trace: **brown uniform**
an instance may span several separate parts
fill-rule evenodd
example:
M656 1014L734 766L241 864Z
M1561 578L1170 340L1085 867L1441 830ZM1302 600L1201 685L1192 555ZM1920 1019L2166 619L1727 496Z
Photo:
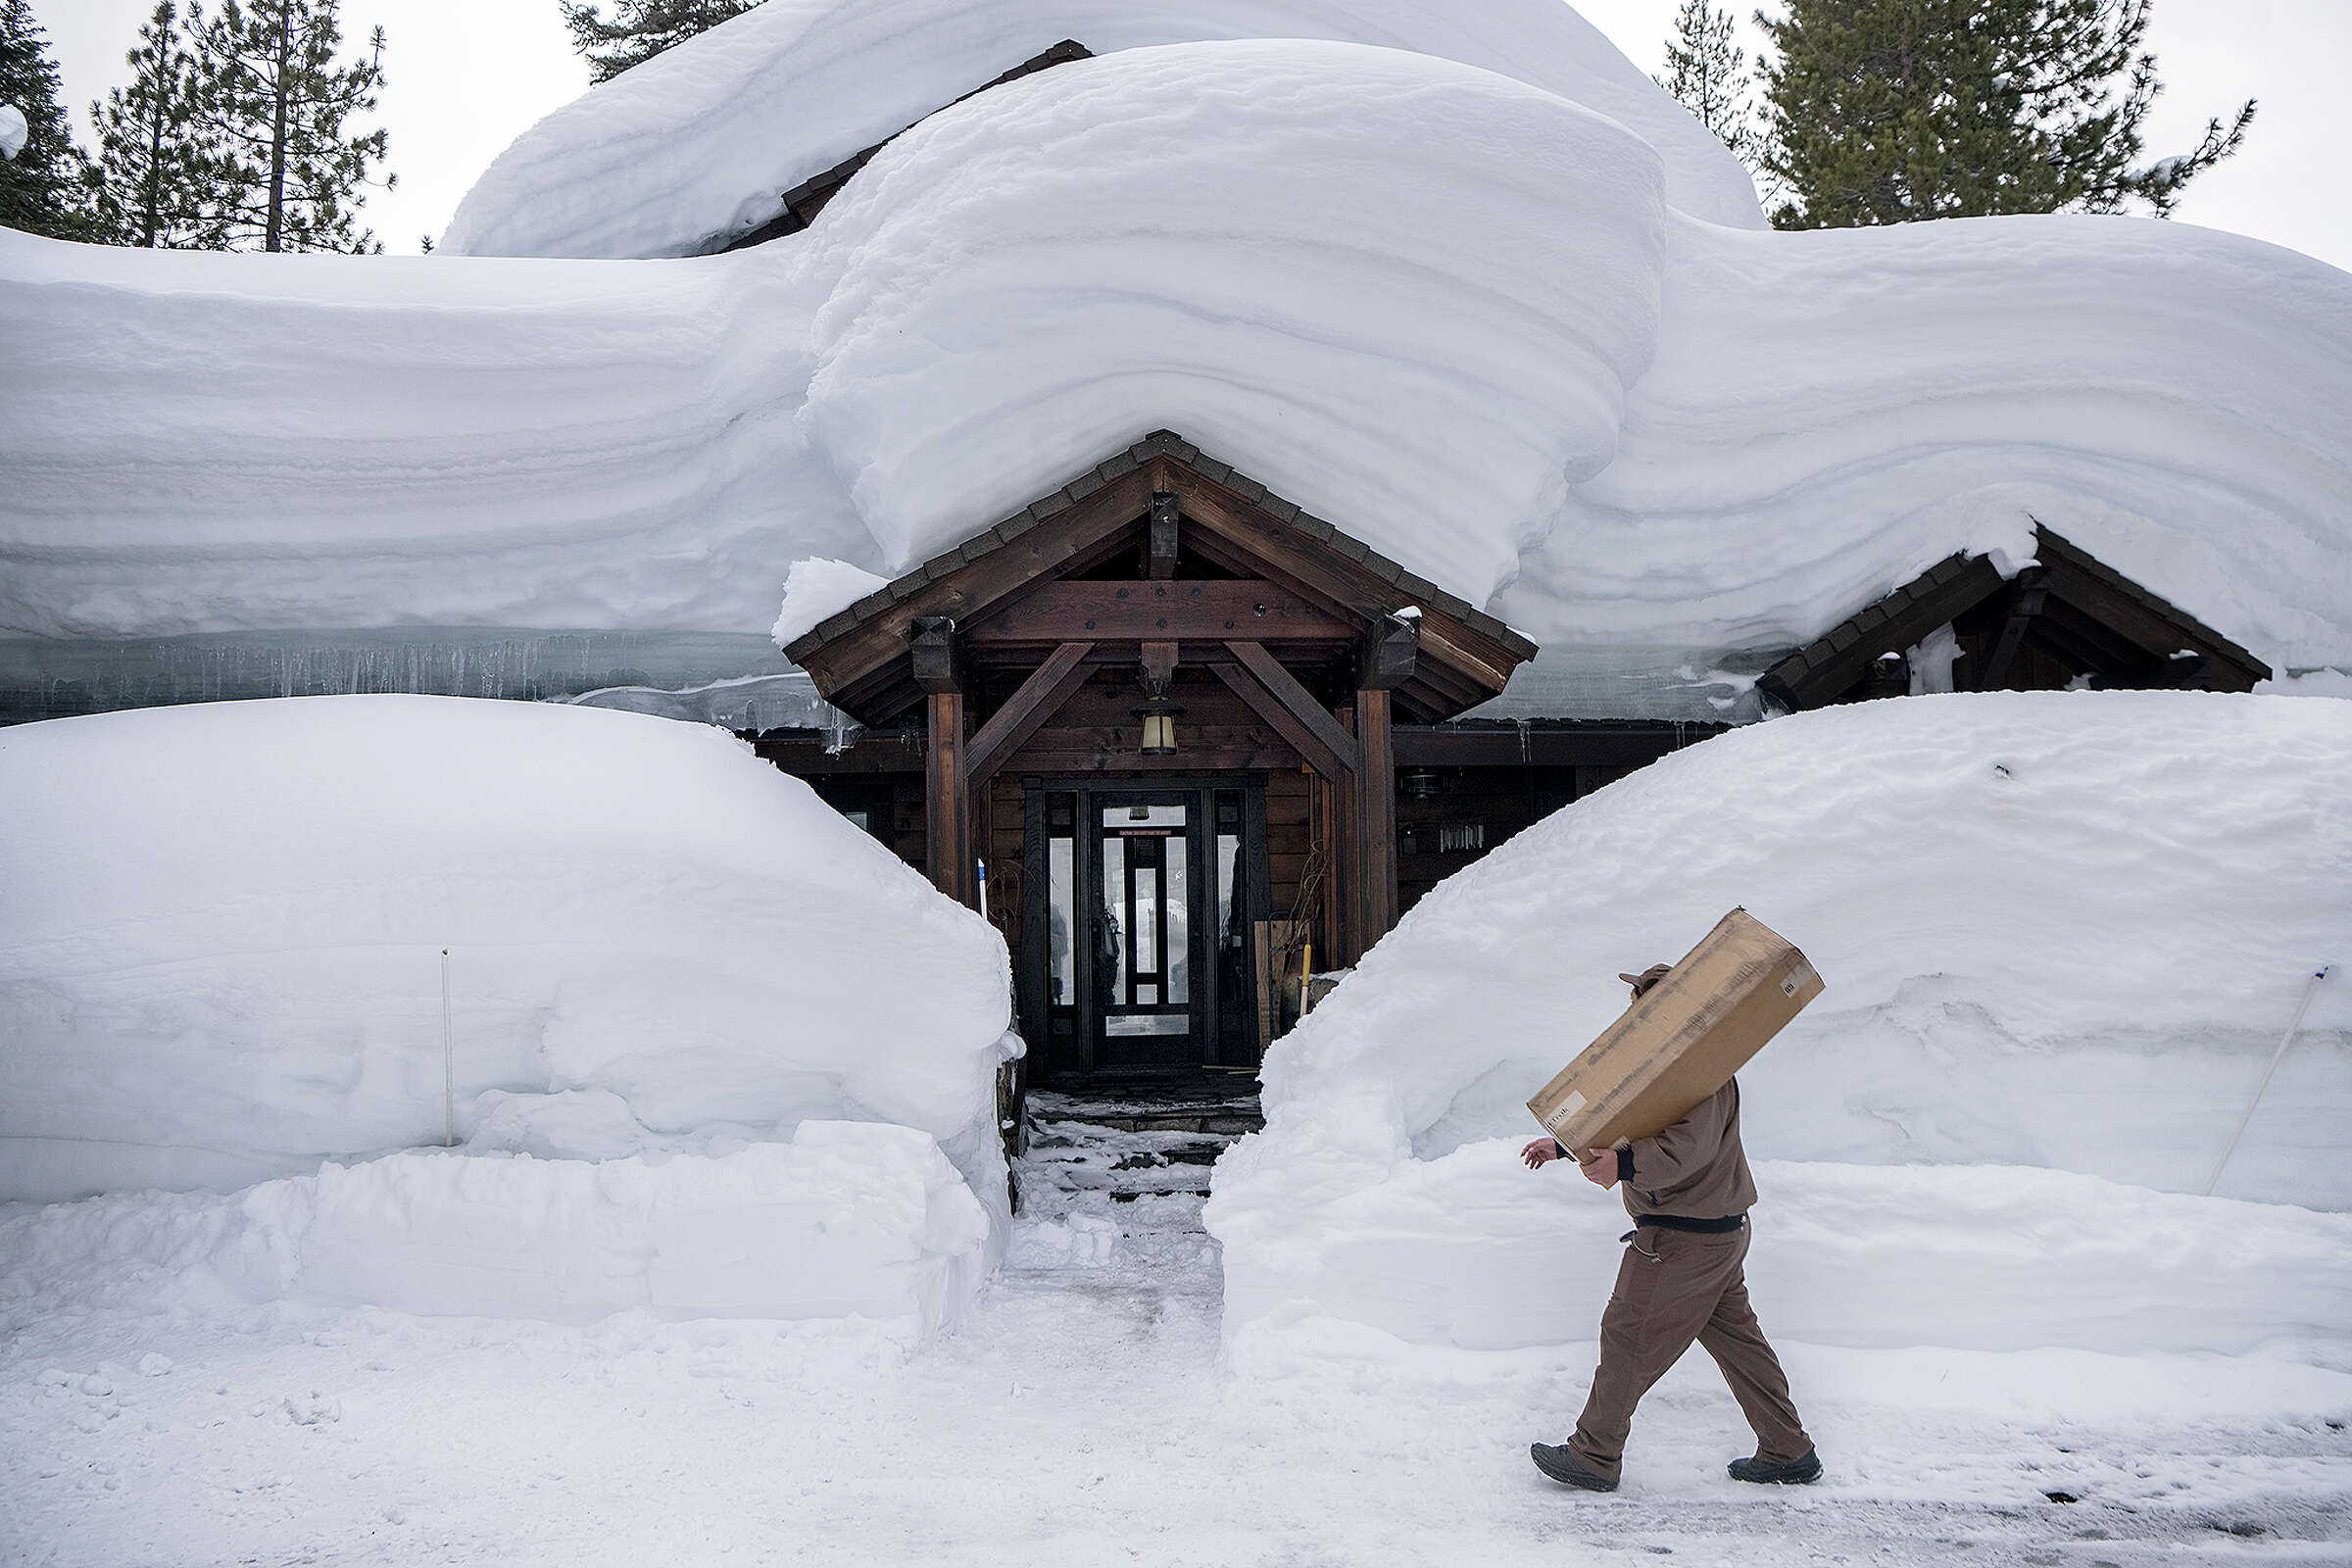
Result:
M1619 1480L1623 1449L1636 1404L1695 1341L1714 1358L1758 1439L1758 1458L1776 1462L1797 1461L1814 1447L1791 1403L1787 1379L1750 1307L1741 1268L1750 1242L1744 1215L1757 1197L1740 1140L1737 1081L1655 1137L1632 1141L1621 1165L1621 1196L1636 1221L1601 1326L1599 1364L1575 1434L1566 1446L1584 1468L1612 1484ZM1654 1222L1661 1216L1701 1222L1739 1219L1737 1226L1711 1232L1680 1229Z

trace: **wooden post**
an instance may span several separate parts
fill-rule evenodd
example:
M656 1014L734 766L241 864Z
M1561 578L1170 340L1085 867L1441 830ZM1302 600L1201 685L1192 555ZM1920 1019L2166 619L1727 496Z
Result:
M1179 547L1180 503L1177 495L1167 492L1154 492L1151 498L1148 537L1148 575L1150 580L1168 580L1173 578Z
M972 859L972 800L968 776L965 694L968 685L953 618L924 616L913 623L910 643L914 677L926 696L927 723L926 773L926 870L936 888L969 906L977 906L976 877Z
M1357 815L1363 872L1359 885L1360 925L1358 954L1374 945L1395 926L1396 915L1395 765L1389 690L1363 689L1356 696L1356 736L1362 760L1354 779L1359 797Z
M1992 652L1979 677L1980 689L1988 691L2002 688L2013 661L2023 644L2034 618L2041 612L2048 597L2047 572L2037 567L2028 567L2011 583L2008 616Z
M1323 966L1327 969L1352 967L1367 944L1363 924L1365 883L1367 872L1362 813L1362 768L1359 736L1356 765L1333 780L1333 849L1335 927L1335 947ZM1352 730L1355 718L1353 710L1343 709L1338 716L1343 727Z
M927 872L936 889L960 902L972 905L969 843L969 791L964 775L964 698L961 692L937 692L927 695L928 732L926 778Z

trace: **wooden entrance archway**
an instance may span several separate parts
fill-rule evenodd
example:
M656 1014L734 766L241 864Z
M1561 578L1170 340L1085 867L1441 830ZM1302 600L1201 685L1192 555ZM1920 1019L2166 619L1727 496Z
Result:
M1159 432L824 622L785 650L831 703L872 727L922 714L928 872L937 887L970 905L979 903L978 862L1019 831L1019 780L1304 779L1307 851L1329 868L1315 939L1328 966L1347 965L1396 922L1395 723L1441 723L1496 694L1535 647L1506 627L1167 432ZM1147 689L1161 689L1183 709L1174 756L1144 756L1135 710ZM1271 874L1279 910L1284 868Z

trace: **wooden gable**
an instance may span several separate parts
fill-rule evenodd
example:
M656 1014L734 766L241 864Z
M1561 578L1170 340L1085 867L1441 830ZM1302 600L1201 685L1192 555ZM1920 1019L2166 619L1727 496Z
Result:
M719 250L727 252L748 248L806 229L843 186L898 135L906 134L905 130L865 148L782 194L783 213L768 222L728 240ZM951 102L948 108L1004 84L1071 61L1093 58L1091 51L1074 40L1065 39L1001 75Z
M1400 717L1425 724L1452 717L1500 692L1513 669L1536 652L1530 641L1167 431L1159 431L815 627L784 650L832 704L871 727L888 726L907 714L952 672L968 678L976 694L1007 693L1060 646L1093 643L1093 662L1135 664L1140 644L1174 644L1177 665L1212 669L1235 662L1233 644L1263 646L1328 708L1366 684L1391 688ZM941 640L930 650L917 646L927 629Z
M2269 666L2211 627L2118 573L2048 528L2036 525L2036 564L2005 581L1984 558L1955 555L1777 663L1758 679L1761 690L1791 710L1881 695L1899 695L1907 686L1904 653L1941 626L1952 625L1963 649L1954 683L1958 690L2047 689L2086 676L2107 688L2244 691L2273 674Z

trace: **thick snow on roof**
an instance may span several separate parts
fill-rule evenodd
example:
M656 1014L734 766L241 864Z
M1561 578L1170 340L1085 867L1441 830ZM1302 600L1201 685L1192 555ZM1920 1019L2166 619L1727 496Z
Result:
M1978 220L1853 230L1748 234L1681 220L1674 223L1656 353L1630 400L1614 460L1569 500L1496 611L1541 642L1651 640L1706 650L1798 645L1959 549L2028 561L2034 518L2278 665L2341 663L2352 651L2352 276L2293 252L2186 224L2070 216Z
M459 1138L534 1156L710 1151L712 1139L775 1141L812 1118L893 1121L942 1143L990 1203L1003 1192L992 1090L1010 985L1002 938L793 781L713 730L595 709L421 697L336 697L150 710L17 726L0 738L0 1199L56 1199L137 1186L230 1186L442 1138L450 1074Z
M1723 146L1562 0L1484 0L1459 7L1401 0L773 0L602 85L541 121L495 161L462 204L441 243L452 254L559 257L644 257L693 254L780 213L780 195L1068 38L1101 55L1159 44L1231 39L1306 39L1363 43L1456 61L1511 76L1611 118L1655 148L1665 164L1667 199L1679 209L1716 222L1759 228L1763 222L1749 175ZM1215 96L1230 103L1249 90L1240 77ZM1410 153L1383 142L1363 150L1367 158ZM1509 160L1508 145L1488 145L1488 156ZM1407 224L1418 219L1406 203L1394 216Z
M1741 1074L1745 1149L1762 1166L1755 1272L1769 1283L1775 1328L1817 1343L2220 1349L2343 1329L2352 1291L2345 1247L2352 1198L2339 1129L2352 1104L2352 705L2265 697L2132 692L1951 695L1854 705L1755 725L1672 756L1565 808L1436 888L1266 1059L1266 1128L1219 1162L1206 1219L1224 1246L1228 1332L1259 1319L1335 1315L1411 1338L1490 1347L1561 1341L1587 1332L1606 1282L1592 1260L1624 1226L1623 1208L1567 1172L1528 1173L1513 1156L1539 1130L1523 1102L1625 1009L1621 973L1679 958L1737 905L1804 950L1828 987ZM2334 963L2212 1200L2201 1192L2316 969ZM2119 1218L2097 1236L2050 1220L2088 1204ZM1902 1192L1899 1223L1879 1206Z
M1167 425L1465 600L1493 608L1553 651L1603 650L1628 683L1798 645L1955 549L2023 553L2035 517L2278 665L2352 664L2352 275L2252 241L2131 219L2022 219L1798 235L1735 230L1674 214L1668 165L1622 125L1523 81L1441 59L1346 43L1243 41L1137 49L1038 74L938 114L881 153L802 235L723 257L641 262L212 256L93 249L0 233L0 422L11 434L0 518L0 632L81 638L400 626L765 632L792 564L818 557L886 578L961 542L1151 430ZM796 584L796 620L828 608Z

